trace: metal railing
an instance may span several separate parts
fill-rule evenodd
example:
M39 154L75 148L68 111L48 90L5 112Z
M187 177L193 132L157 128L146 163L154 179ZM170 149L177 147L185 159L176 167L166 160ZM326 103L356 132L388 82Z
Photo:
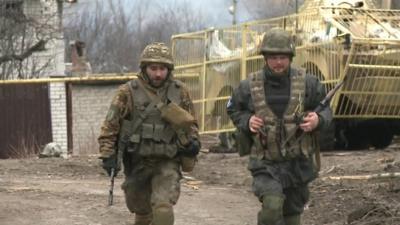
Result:
M55 83L59 82L72 83L83 83L92 82L115 81L126 81L134 79L138 78L137 77L137 73L124 73L126 74L118 73L111 73L107 74L90 74L90 76L78 77L54 77L44 78L22 79L16 79L4 80L0 80L0 85L3 84L22 84L43 83Z

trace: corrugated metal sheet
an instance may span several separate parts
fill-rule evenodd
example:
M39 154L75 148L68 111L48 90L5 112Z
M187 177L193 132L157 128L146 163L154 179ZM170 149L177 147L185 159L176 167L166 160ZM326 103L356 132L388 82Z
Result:
M0 158L19 158L37 153L44 145L52 141L51 122L49 94L48 95L49 89L47 84L10 84L8 85L0 85Z

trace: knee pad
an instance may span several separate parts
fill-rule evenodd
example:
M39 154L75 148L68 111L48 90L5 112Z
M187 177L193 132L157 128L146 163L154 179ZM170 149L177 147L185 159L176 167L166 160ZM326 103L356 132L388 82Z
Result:
M284 224L283 221L283 210L284 196L279 194L267 194L262 197L262 209L259 211L258 216L258 225L277 225Z
M301 222L300 215L301 214L298 214L294 215L286 216L284 217L285 225L300 225L300 220Z
M150 213L148 214L142 214L144 215L139 214L135 214L135 221L134 225L150 225L152 221L152 214Z
M153 218L152 225L173 225L174 223L174 217L173 208L172 204L166 203L160 203L162 204L157 204L153 206Z

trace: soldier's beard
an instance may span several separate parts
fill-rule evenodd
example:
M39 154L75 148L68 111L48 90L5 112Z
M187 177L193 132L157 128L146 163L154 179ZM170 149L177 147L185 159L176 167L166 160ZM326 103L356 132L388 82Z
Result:
M158 88L162 86L163 86L163 85L167 79L149 79L149 84L153 87Z
M155 88L159 88L163 86L167 80L171 77L171 73L169 71L165 79L150 79L150 77L145 73L143 73L146 80L150 85L151 86Z

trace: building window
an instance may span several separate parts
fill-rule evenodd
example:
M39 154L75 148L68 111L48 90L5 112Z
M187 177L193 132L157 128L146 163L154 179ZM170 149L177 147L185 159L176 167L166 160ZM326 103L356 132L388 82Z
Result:
M17 21L22 21L21 19L25 18L25 16L23 10L23 1L7 1L7 0L4 2L0 2L0 15L1 17L5 17L9 19L13 19Z

